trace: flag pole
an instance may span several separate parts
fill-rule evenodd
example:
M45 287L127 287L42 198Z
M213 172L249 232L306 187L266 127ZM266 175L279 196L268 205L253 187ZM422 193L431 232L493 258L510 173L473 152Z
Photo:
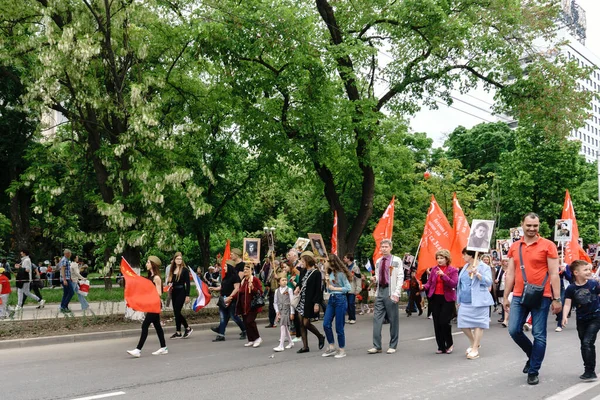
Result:
M421 248L422 238L421 238L415 255L411 264L411 271L414 264L417 260L420 249Z

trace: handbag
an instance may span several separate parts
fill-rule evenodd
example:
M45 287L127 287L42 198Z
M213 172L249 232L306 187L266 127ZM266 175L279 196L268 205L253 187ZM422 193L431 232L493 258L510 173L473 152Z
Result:
M290 303L291 307L293 307L295 309L297 308L300 301L300 294L294 296Z
M217 306L220 308L225 308L229 307L225 304L225 296L219 296L219 298L217 302Z
M78 283L79 288L77 293L82 295L83 296L87 296L89 293L90 286L89 284L89 280L83 280Z
M255 292L251 300L250 307L253 309L261 307L265 305L265 301L263 296L262 296L260 292Z
M542 302L544 291L545 286L549 275L547 273L542 285L535 285L527 282L526 275L524 270L524 266L522 254L522 247L523 243L521 243L519 248L520 266L521 271L524 283L523 292L521 296L521 305L527 308L532 309L536 309L540 307Z

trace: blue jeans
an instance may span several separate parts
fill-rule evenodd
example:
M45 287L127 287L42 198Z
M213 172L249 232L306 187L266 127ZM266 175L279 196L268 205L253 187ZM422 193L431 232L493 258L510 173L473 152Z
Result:
M60 306L62 310L63 309L68 309L69 302L70 302L74 294L74 292L70 281L67 281L67 285L64 285L63 281L61 281L61 283L63 290L63 294Z
M245 332L245 328L243 322L239 316L235 315L236 304L236 300L234 298L230 303L229 307L225 308L219 307L220 325L219 323L218 331L220 336L224 336L227 325L228 325L229 319L233 319L236 324L238 325L242 332Z
M521 296L514 296L511 303L508 329L510 335L515 342L526 354L529 359L530 364L528 374L538 374L545 355L547 331L547 322L551 299L544 296L540 307L535 309L530 309L521 305ZM532 334L534 339L533 344L523 331L523 326L530 311L532 316Z
M595 372L596 362L596 356L595 345L597 334L600 329L600 317L596 317L588 320L576 320L578 334L581 345L581 353L584 364L585 372Z
M346 298L347 296L347 305L348 319L351 320L355 321L356 319L356 294L352 293L347 293Z
M77 293L79 302L80 302L82 310L85 310L89 308L89 305L87 301L86 297L78 293ZM74 293L77 292L78 289L78 283L74 281L71 281L70 283L73 291Z
M345 316L347 309L347 299L345 294L332 294L329 298L323 321L323 326L327 340L329 344L335 344L334 340L332 326L332 322L335 316L335 325L339 348L345 348L345 335L344 330L345 320Z

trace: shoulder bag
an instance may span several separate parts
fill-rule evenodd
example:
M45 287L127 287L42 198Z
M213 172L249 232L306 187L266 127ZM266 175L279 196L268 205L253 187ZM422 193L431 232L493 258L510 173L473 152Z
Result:
M523 290L521 297L521 305L527 308L532 309L536 309L540 307L542 302L544 291L545 286L549 275L547 274L543 281L542 285L535 285L528 282L526 276L524 269L524 264L522 254L522 249L523 243L521 243L519 248L520 268L524 283Z

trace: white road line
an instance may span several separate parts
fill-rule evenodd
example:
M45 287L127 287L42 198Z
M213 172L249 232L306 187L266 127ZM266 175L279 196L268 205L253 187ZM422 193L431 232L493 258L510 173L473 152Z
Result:
M435 339L435 335L434 337L429 337L418 339L420 341L426 341ZM455 332L451 334L454 335L452 336L463 334L463 332Z
M115 392L102 394L85 397L84 397L73 399L71 400L91 400L100 399L117 396L126 394L122 391L119 392Z
M580 383L570 387L552 396L546 398L546 400L568 400L573 398L579 395L600 384L600 381L597 381L593 383ZM600 398L600 396L593 398L596 399Z

